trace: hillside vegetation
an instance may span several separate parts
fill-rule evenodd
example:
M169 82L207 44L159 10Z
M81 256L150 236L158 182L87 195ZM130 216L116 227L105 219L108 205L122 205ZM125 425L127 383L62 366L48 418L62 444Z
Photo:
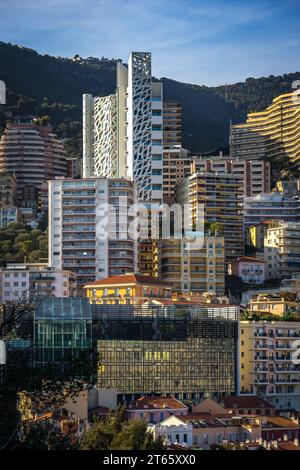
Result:
M81 154L82 98L82 93L91 93L99 96L115 92L116 60L91 58L83 59L71 59L41 55L33 50L1 42L0 47L0 79L6 82L8 90L6 110L15 115L49 116L54 128L60 137L69 138L69 151ZM258 111L265 108L280 93L291 91L292 81L300 79L300 72L257 79L249 78L244 82L216 87L201 86L174 81L163 77L165 99L177 99L182 104L183 114L183 145L195 152L212 152L217 149L228 147L228 138L230 119L233 123L242 122L250 110ZM0 112L0 127L5 125L4 108Z

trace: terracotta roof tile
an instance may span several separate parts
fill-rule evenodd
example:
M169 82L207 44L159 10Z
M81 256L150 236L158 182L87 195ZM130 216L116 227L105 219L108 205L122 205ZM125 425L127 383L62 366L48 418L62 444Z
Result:
M262 398L257 396L231 396L229 397L222 397L219 401L220 404L224 404L225 409L226 408L262 408L260 407L269 408L273 408L275 407Z
M160 286L162 285L166 287L172 287L167 283L160 279L151 277L152 276L147 276L137 273L128 273L123 275L111 276L88 283L85 287L90 286L114 285L138 284L147 285L153 285Z
M173 397L142 397L134 401L130 402L127 408L128 410L151 409L187 409L188 407L184 404L178 400Z

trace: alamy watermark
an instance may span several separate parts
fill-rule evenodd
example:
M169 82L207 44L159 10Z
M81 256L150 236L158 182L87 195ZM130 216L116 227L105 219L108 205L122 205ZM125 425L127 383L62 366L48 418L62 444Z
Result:
M97 206L96 213L96 235L98 239L103 241L108 239L115 240L126 240L130 239L134 240L147 239L157 240L162 239L173 239L177 240L184 239L186 244L186 249L198 250L204 247L204 204L198 204L193 209L190 204L174 204L170 206L166 204L148 204L144 203L128 204L127 196L119 196L117 205L107 204L101 204Z

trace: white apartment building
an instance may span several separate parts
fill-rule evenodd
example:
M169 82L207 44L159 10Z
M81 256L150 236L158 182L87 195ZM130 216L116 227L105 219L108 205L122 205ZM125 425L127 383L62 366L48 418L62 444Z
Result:
M251 197L243 196L244 229L244 233L251 226L255 225L268 220L282 220L286 222L290 221L293 222L300 222L300 200L299 196L293 196L291 197L283 193L277 192L270 192L272 193L261 194Z
M143 201L162 202L162 182L163 126L163 91L161 82L152 80L151 67L151 52L131 52L127 66L121 63L117 63L117 85L115 94L103 97L94 97L89 94L83 95L83 177L103 176L108 177L127 177L135 181L137 185L139 199Z
M134 183L124 178L112 179L97 177L98 178L73 179L61 179L49 181L49 265L53 267L73 271L77 276L78 293L89 282L112 275L117 275L137 271L137 243L128 233L128 226L122 219L122 215L127 214L128 207L136 201L136 193ZM127 218L128 225L132 221L132 215Z
M5 205L5 206L0 207L0 229L5 228L12 222L16 222L20 221L21 217L21 213L19 209L17 207L9 205Z
M268 226L267 233L264 239L264 258L267 264L267 272L268 278L278 278L280 279L292 277L294 273L300 272L300 222L298 223L278 221Z
M17 302L22 299L29 299L45 297L71 297L76 296L76 275L72 272L60 269L51 269L47 264L41 263L9 263L6 268L0 271L0 303L13 302Z
M174 444L179 445L183 447L191 448L193 444L193 426L191 423L183 421L179 416L174 415L169 417L157 424L148 424L148 432L152 433L154 439L157 439L160 435L163 439L165 444L169 445Z
M245 321L240 321L240 381L241 393L259 395L265 398L278 408L294 408L300 411L300 365L293 362L293 354L297 349L300 338L300 322L292 322L274 321L270 322L262 321L257 322Z

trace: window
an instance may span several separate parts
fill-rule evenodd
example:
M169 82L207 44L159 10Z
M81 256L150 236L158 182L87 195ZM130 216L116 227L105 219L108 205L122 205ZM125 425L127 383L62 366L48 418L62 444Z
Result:
M183 442L186 443L187 443L187 434L184 434L183 437Z
M160 169L152 169L152 175L161 175L162 174L162 170Z

